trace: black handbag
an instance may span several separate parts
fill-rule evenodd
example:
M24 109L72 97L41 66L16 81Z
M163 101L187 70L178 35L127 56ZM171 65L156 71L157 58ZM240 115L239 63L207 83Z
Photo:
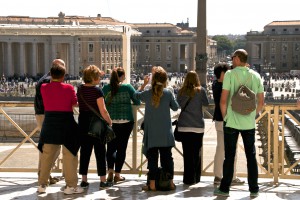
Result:
M105 144L111 141L116 138L116 136L111 126L109 126L107 122L103 119L99 113L95 111L95 109L89 105L83 97L83 96L80 90L79 92L81 98L89 108L94 114L91 119L89 127L88 135L89 135L98 139L99 139L102 144Z
M177 120L176 120L172 122L172 125L175 125L174 133L174 137L176 141L181 142L182 140L182 134L178 132L178 120ZM184 107L181 111L178 118L179 119L180 116L183 111L185 110L191 99L191 96L186 103Z
M97 115L93 115L90 122L88 134L89 135L93 137L97 138L102 142L100 143L105 144L113 140L116 136L112 128L102 119L98 116Z
M167 172L161 167L159 167L156 172L155 180L155 184L156 190L161 191L170 191L171 189L171 174ZM147 176L147 184L149 188L150 183L149 176Z

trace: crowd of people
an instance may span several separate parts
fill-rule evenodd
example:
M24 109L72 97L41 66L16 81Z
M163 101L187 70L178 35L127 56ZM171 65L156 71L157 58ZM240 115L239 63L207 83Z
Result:
M126 179L121 174L126 157L126 152L128 141L134 125L134 120L131 105L145 102L144 131L142 152L148 160L148 182L142 189L148 191L157 191L156 181L159 165L167 172L170 182L169 190L175 190L176 186L173 181L174 171L174 162L172 154L172 149L175 145L171 119L170 109L174 111L186 107L178 119L178 131L182 136L183 159L184 163L183 183L189 185L195 184L201 181L201 151L205 129L205 124L202 107L209 104L207 90L202 86L196 71L188 71L175 96L173 88L167 88L168 74L161 66L154 66L150 76L145 76L143 84L137 90L130 84L123 83L125 79L125 70L121 67L115 68L111 74L109 83L102 88L99 85L102 73L96 65L87 66L83 71L83 84L79 85L76 92L72 85L64 82L66 67L63 60L55 59L50 70L37 84L34 104L37 122L41 130L39 143L38 192L45 193L48 186L52 166L61 151L63 156L63 174L66 183L64 194L75 194L84 192L89 186L88 177L88 172L91 154L94 149L99 179L99 189L107 188ZM264 103L263 96L263 82L258 73L247 68L247 51L240 49L235 51L232 57L233 69L229 70L227 64L218 64L213 71L217 79L213 83L213 94L216 106L214 114L214 119L217 132L217 142L214 171L215 175L214 183L220 185L213 193L220 196L229 196L230 185L245 183L235 176L236 149L237 141L240 133L243 140L247 159L248 177L250 196L257 196L259 191L258 182L258 172L255 148L255 118L261 111ZM239 86L235 75L237 73L240 81L251 80L247 85L257 95L257 108L244 115L232 111L231 98ZM90 122L93 116L93 109L97 112L115 132L116 138L106 145L88 134ZM79 107L79 113L78 123L74 120L73 111L74 105ZM81 181L79 186L77 172L78 162Z

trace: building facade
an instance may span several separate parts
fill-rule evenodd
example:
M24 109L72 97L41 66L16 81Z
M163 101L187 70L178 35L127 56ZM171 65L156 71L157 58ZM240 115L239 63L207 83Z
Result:
M43 74L49 71L52 60L56 58L62 58L66 63L68 75L78 76L83 68L92 64L107 72L117 66L122 66L129 71L139 73L150 73L152 65L158 65L162 66L169 72L183 72L187 70L195 69L196 41L197 36L195 32L167 23L132 24L124 23L109 17L101 17L101 15L94 17L66 16L61 12L58 17L38 18L23 16L12 16L0 17L0 74L7 76L34 76L38 74ZM212 48L216 49L216 45L213 43ZM210 40L206 40L208 44L211 44ZM213 51L208 47L209 52Z
M264 73L262 72L268 73L276 71L277 72L290 72L290 70L299 70L300 66L300 21L274 21L269 24L265 26L263 32L251 31L246 34L247 43L246 47L249 54L249 64L255 67L259 72Z

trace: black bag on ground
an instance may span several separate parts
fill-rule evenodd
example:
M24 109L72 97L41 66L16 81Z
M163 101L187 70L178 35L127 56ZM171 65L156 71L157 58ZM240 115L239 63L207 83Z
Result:
M163 191L170 191L171 189L171 174L165 171L163 168L159 167L157 171L155 182L156 190ZM147 178L147 185L149 186L150 184L149 175Z
M98 138L102 144L106 144L107 143L114 139L116 136L112 128L113 127L111 127L99 117L95 115L91 118L91 121L89 127L88 135Z

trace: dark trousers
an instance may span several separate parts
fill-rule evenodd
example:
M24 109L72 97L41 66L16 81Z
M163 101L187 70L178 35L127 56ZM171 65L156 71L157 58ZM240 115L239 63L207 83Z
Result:
M183 151L184 165L183 182L186 184L192 184L200 182L201 174L201 150L203 142L203 133L182 132L183 135L182 144Z
M94 153L95 155L97 168L98 176L102 176L106 175L106 149L105 145L101 144L99 140L96 138L87 135L88 130L91 118L94 114L90 112L81 112L78 119L79 123L80 133L80 142L81 146L80 151L79 174L83 175L87 175L90 161L90 157L94 148Z
M148 165L149 173L148 171L149 180L155 180L157 171L158 169L158 158L160 154L160 162L161 166L166 172L170 173L171 179L173 179L174 173L174 164L172 154L172 150L171 152L172 147L153 147L155 148L150 148L147 152Z
M106 157L105 159L106 150L105 145L101 144L99 140L93 137L86 135L82 135L81 140L80 159L79 174L83 175L87 175L90 161L91 153L92 155L92 151L94 148L94 153L95 155L97 168L98 176L102 176L106 175Z
M133 128L134 122L130 121L132 122L117 124L119 123L113 123L112 127L116 135L116 138L107 144L107 155L106 153L108 169L114 169L115 166L115 172L120 173L126 158L126 152L129 138Z
M236 151L236 147L239 134L240 132L242 137L246 156L247 162L247 170L248 176L249 192L259 192L258 181L258 169L256 157L255 140L255 129L247 130L239 130L232 128L226 127L224 122L224 137L225 155L225 159L223 165L223 177L219 189L224 192L229 192L231 183L233 176L234 166L234 162Z

